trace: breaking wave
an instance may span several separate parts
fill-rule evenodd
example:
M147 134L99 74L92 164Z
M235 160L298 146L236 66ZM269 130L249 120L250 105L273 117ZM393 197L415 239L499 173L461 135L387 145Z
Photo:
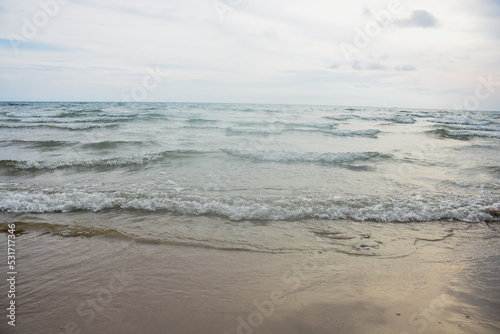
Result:
M0 167L14 168L24 170L34 169L37 170L51 170L65 168L86 168L109 167L122 167L138 165L143 165L152 162L178 158L193 155L208 153L203 151L186 151L178 150L176 151L165 151L156 153L144 154L140 154L122 157L100 159L49 161L39 161L31 160L27 161L7 160L0 160ZM99 143L96 145L108 145L106 144Z
M428 131L428 133L435 135L441 138L448 138L462 140L469 140L473 137L497 138L500 138L500 133L491 133L483 132L485 133L480 132L462 131L452 131L445 129L440 128L442 129L431 130L433 131Z
M314 218L337 220L374 221L387 222L411 222L445 220L454 220L467 222L500 221L500 216L494 213L500 210L499 198L481 197L403 195L386 197L370 196L336 196L316 198L311 197L262 198L231 197L158 192L149 193L109 192L59 191L55 193L44 192L7 191L0 193L0 210L5 212L26 213L37 213L87 211L95 212L112 209L122 210L166 211L180 215L217 215L233 220L262 220L266 221L295 220Z

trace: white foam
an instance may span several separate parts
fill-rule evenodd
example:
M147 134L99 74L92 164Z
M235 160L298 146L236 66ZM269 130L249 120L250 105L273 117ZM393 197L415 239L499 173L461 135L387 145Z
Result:
M82 210L95 212L107 209L120 209L158 211L164 210L183 215L218 215L234 220L293 220L315 218L362 221L369 220L385 222L400 222L450 220L473 222L499 220L487 212L500 209L500 200L485 196L466 197L454 196L404 195L387 197L367 196L340 196L324 198L305 197L275 198L253 198L183 194L177 191L169 194L162 192L153 193L97 192L74 191L68 192L49 192L5 191L0 194L0 210L10 212L23 213L68 212Z

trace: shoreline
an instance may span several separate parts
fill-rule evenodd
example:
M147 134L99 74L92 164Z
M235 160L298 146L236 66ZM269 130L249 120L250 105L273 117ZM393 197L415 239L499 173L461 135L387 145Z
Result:
M474 239L460 248L440 247L441 240L421 240L414 253L398 258L384 258L373 256L358 256L335 251L320 251L285 253L271 253L222 250L137 242L104 236L86 237L68 237L30 230L16 238L18 274L17 316L15 329L8 327L5 320L0 324L0 331L8 333L165 333L332 333L471 333L496 333L500 327L500 319L495 311L500 303L499 280L500 256L489 252L482 239ZM465 236L455 236L453 242L463 243ZM0 239L5 245L6 234L2 232Z

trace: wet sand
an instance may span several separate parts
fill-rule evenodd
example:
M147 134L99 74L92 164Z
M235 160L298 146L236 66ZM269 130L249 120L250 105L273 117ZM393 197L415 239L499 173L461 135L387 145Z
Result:
M101 237L66 237L35 230L17 237L16 327L6 325L6 298L2 298L3 313L0 333L246 333L500 333L500 257L490 248L498 244L498 240L456 240L464 244L461 248L442 247L435 241L420 241L414 253L403 257L381 258L374 256L355 256L335 251L275 253L222 250L138 242L117 238ZM1 295L7 295L7 285L2 278ZM2 245L6 244L6 233L0 235ZM6 276L7 268L3 260L1 270Z

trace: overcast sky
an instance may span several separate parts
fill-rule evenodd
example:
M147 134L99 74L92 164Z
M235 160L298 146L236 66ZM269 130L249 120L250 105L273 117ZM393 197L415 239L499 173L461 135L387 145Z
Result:
M435 108L500 109L500 0L380 1L286 0L40 0L1 0L0 5L0 100L27 100L118 101L122 100L153 101L284 103Z

